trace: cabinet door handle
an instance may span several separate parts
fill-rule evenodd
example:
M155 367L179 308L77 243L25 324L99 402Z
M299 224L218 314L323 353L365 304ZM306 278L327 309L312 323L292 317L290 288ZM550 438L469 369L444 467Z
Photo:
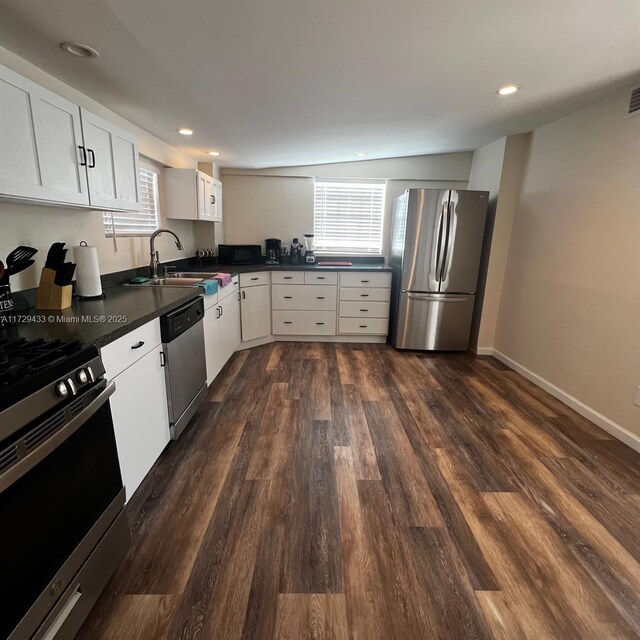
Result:
M223 307L219 307L220 311L220 316L223 316L224 312L224 311Z
M369 297L369 294L367 294L361 293L361 295L360 293L361 297Z
M163 351L160 351L160 359L161 367L164 367L166 364L165 355Z
M324 322L316 322L316 325L323 325L326 323Z
M80 145L78 147L80 151L81 155L81 159L80 166L87 166L87 156L85 147Z
M90 163L87 168L95 168L96 166L96 160L94 151L91 149L87 149L87 151L90 157Z
M293 296L284 296L284 299L293 299Z
M131 346L131 349L134 350L141 348L145 343L144 341L140 341L135 345Z
M246 294L245 291L242 291L242 299L244 300L246 298Z
M323 296L317 296L318 301L319 300L322 300L326 298Z

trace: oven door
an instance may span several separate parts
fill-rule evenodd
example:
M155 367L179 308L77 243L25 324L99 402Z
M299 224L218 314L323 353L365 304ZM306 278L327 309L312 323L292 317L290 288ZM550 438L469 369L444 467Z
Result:
M122 509L124 497L110 408L108 399L115 389L114 383L101 380L84 393L20 430L8 441L0 442L0 456L14 448L18 456L0 475L0 573L2 580L0 591L0 638L29 638L56 603L86 559Z

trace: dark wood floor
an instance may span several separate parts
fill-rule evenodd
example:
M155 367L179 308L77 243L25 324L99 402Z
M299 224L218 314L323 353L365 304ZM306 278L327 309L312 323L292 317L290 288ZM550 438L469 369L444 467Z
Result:
M128 505L134 546L79 634L82 640L286 638L291 639L520 639L637 638L640 628L640 456L497 361L468 355L419 355L396 352L388 346L278 343L237 353L211 391L208 405L181 439L169 447Z

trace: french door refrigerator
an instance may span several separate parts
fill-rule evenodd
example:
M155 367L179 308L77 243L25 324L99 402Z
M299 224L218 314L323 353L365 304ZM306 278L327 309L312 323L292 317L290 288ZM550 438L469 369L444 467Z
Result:
M397 349L428 350L464 350L468 348L483 240L488 200L488 191L411 189L394 200L392 217L389 263L393 270L391 331L391 342Z

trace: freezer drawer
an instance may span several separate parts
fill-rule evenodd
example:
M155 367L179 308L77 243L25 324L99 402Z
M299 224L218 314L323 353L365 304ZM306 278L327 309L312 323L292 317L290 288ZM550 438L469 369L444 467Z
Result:
M414 293L400 293L398 306L393 328L392 343L397 349L428 350L466 350L468 346L475 296L465 295Z

